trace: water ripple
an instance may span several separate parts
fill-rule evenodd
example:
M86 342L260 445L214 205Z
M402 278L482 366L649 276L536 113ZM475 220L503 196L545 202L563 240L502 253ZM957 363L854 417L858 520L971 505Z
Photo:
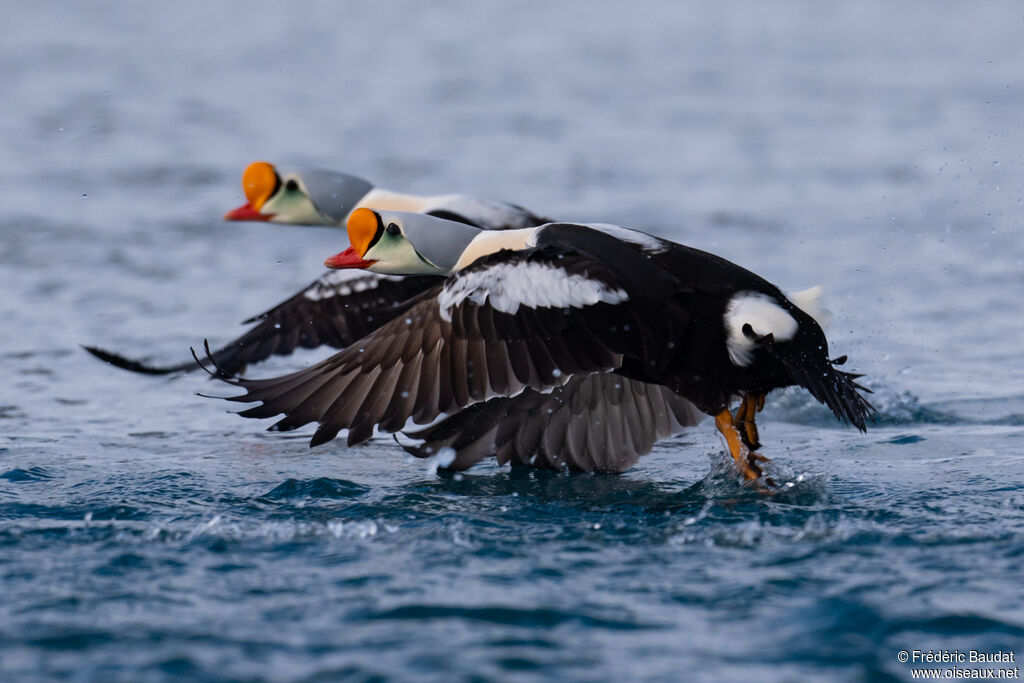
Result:
M305 481L290 478L280 484L267 493L263 494L261 498L272 500L284 500L296 498L318 498L339 499L356 498L368 492L371 488L350 481L320 477Z
M26 469L17 468L6 471L0 474L0 479L4 479L13 482L27 482L46 481L54 477L43 468L39 467L30 467Z
M411 604L384 610L359 613L354 618L367 621L380 620L409 620L414 621L455 620L476 621L527 628L550 628L569 623L590 627L615 630L645 630L662 628L662 625L641 623L636 621L598 617L582 613L550 609L528 609L500 606L469 607L429 604Z

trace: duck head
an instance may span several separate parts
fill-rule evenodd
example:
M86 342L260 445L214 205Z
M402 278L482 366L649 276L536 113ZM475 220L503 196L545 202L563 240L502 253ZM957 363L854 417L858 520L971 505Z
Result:
M360 207L351 213L347 225L351 247L325 260L324 265L332 269L360 268L380 273L400 275L447 275L453 271L467 247L481 233L481 229L459 222L451 221L419 213L378 211Z
M251 164L243 171L242 184L247 203L226 213L224 219L230 221L266 221L283 224L341 226L351 211L374 188L370 182L356 176L314 168L279 168L267 162L259 161Z

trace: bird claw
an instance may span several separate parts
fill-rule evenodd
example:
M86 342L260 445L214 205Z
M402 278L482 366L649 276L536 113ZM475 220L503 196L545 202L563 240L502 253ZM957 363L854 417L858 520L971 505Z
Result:
M739 462L737 465L745 480L750 481L755 481L761 478L763 474L762 469L758 466L748 462L747 463Z
M734 422L745 445L752 452L762 448L755 420L755 415L762 409L764 402L764 396L747 395L743 397L734 417Z
M767 463L771 460L755 451L761 447L758 438L757 428L754 420L756 413L762 409L764 404L764 396L749 395L744 397L734 416L728 409L720 412L715 418L716 426L725 438L730 453L737 468L747 482L751 482L759 490L767 493L774 492L776 485L772 477L765 477L760 463Z
M763 483L774 487L774 482L763 477L763 471L758 462L769 462L769 459L748 448L745 442L745 429L739 429L737 424L731 412L727 409L720 412L715 418L716 427L725 438L730 453L737 468L745 479L750 482L758 482L756 486L761 487ZM751 408L755 405L752 400L749 404L745 401L737 413L746 412L748 404Z

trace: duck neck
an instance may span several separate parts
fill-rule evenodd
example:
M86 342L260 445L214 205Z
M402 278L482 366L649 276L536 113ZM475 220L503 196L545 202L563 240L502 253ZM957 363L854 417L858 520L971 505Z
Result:
M395 192L380 188L372 188L359 202L354 208L368 208L379 211L403 211L421 213L426 211L429 207L431 198L418 195Z
M514 251L525 249L536 245L536 237L538 228L526 228L509 230L483 231L474 237L463 251L459 259L450 271L456 272L466 267L482 257L504 249Z

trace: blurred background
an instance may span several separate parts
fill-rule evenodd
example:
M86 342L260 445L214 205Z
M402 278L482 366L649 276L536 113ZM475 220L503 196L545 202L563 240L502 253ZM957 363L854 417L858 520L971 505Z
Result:
M671 678L683 669L695 680L901 679L908 671L894 656L900 648L1009 646L1024 637L1019 581L1024 523L1021 452L1024 411L1021 218L1024 201L1024 11L1017 2L700 3L620 2L110 2L5 3L0 9L0 197L0 670L20 680L66 677L82 680L471 677ZM822 283L835 318L829 340L873 386L882 417L867 437L840 428L801 395L781 395L761 434L798 493L765 501L715 469L721 447L710 426L662 446L623 478L518 476L488 465L456 482L411 463L387 439L349 453L337 445L309 451L299 436L268 435L194 392L212 390L204 378L142 378L104 366L78 348L87 343L166 363L185 360L190 344L226 342L242 330L237 323L287 297L320 273L322 259L347 245L344 232L221 223L223 211L242 203L240 172L257 160L342 169L387 188L425 194L463 192L509 201L558 219L620 223L718 253L791 290ZM308 353L251 370L262 377L324 356Z
M885 336L860 363L887 375L906 366L947 376L949 358L979 392L1021 369L993 368L973 357L982 341L1022 330L947 323L1003 307L1020 283L990 278L1021 267L1019 241L1010 236L1022 203L1020 14L1012 2L967 8L958 3L824 7L817 3L678 5L642 2L627 10L613 3L356 3L184 3L163 9L115 1L79 7L47 2L2 10L9 34L0 52L5 76L2 128L6 266L35 268L56 261L43 302L52 307L55 298L97 297L116 308L130 292L84 281L74 269L86 256L125 261L149 277L185 269L216 270L220 259L246 260L245 275L222 273L223 301L275 275L273 256L297 285L317 269L323 248L305 243L297 264L292 236L264 226L219 225L217 218L240 197L240 170L253 159L317 165L358 173L385 187L424 193L460 191L513 201L562 219L610 221L640 227L721 253L788 287L829 281L833 302L861 333ZM223 321L221 309L208 316L190 291L179 291L164 332L185 324L215 336ZM100 329L65 319L82 341L128 334L138 321L106 319ZM79 225L54 255L54 234L72 219ZM922 319L937 307L950 316L937 324ZM874 365L885 353L899 357L895 365ZM895 271L900 279L873 287Z

